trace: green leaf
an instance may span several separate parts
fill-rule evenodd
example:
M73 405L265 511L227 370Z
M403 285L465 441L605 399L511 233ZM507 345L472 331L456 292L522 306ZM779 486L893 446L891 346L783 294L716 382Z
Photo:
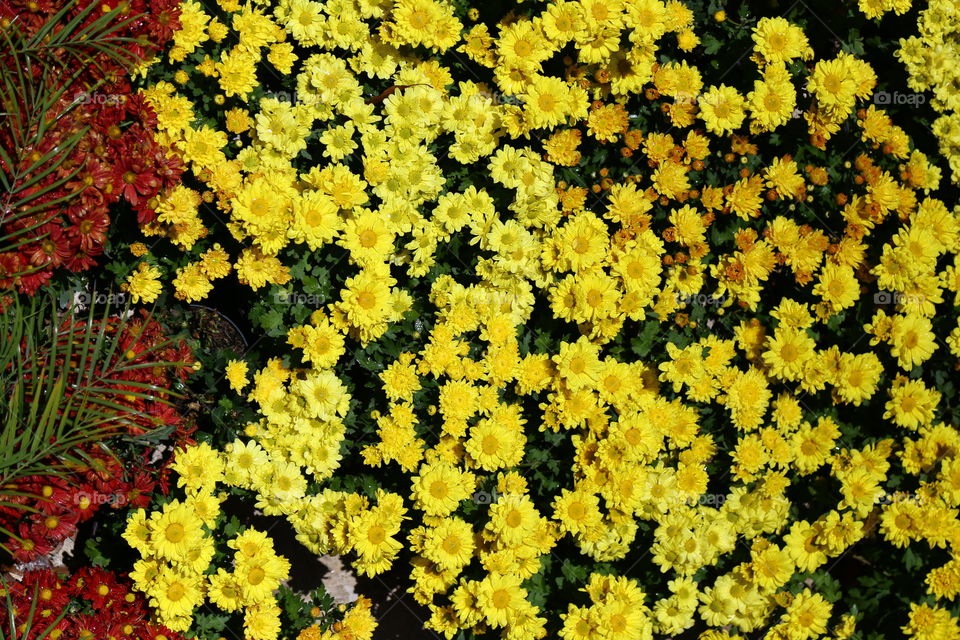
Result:
M80 447L122 435L135 442L143 437L129 436L130 428L150 417L120 402L121 396L131 396L168 404L178 394L129 379L131 372L147 367L180 365L156 360L146 363L130 362L125 357L121 342L129 337L138 337L107 306L101 314L91 305L86 312L58 311L56 294L46 290L25 300L17 295L0 318L0 393L5 400L0 407L0 503L7 496L16 494L16 482L28 476L41 474L69 480L75 469L88 467L90 460ZM147 355L165 347L169 341L163 341L140 353ZM102 329L109 323L116 327L111 333Z
M722 43L714 37L708 34L703 37L702 42L704 48L704 52L708 55L714 55L723 47Z
M102 553L99 547L102 541L101 537L96 537L87 539L84 546L84 553L92 565L99 567L107 567L110 561L109 558Z
M231 616L228 614L221 614L212 612L208 610L197 611L194 616L194 625L196 630L202 633L213 633L220 634L225 630Z
M581 584L585 582L589 574L589 570L587 566L583 565L574 564L568 560L564 560L561 566L561 572L564 578L568 583L577 584Z
M642 358L647 356L653 346L654 339L660 330L660 323L655 320L650 320L645 323L644 327L638 336L631 340L631 348L636 355Z

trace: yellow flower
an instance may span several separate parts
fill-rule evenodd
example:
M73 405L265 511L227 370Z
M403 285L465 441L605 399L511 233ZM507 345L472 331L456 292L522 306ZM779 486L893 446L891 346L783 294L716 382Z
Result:
M520 585L520 580L516 576L492 574L481 580L477 588L477 607L483 615L487 623L494 628L506 626L514 621L518 614L525 606L529 606L526 600L526 592Z
M193 263L177 270L177 274L173 281L175 292L175 297L178 299L193 302L205 299L213 287L205 273L202 270L200 263Z
M425 557L435 563L444 571L451 571L459 573L472 559L474 547L474 532L468 523L455 517L442 520L436 527L429 527L423 540L423 552Z
M181 573L172 568L164 567L155 578L147 587L147 591L160 613L161 619L170 626L171 622L185 616L190 616L195 608L203 602L201 576Z
M217 482L222 481L224 466L218 452L211 448L209 444L202 442L176 451L174 461L171 467L178 475L177 486L183 487L189 492L211 492L215 490Z
M414 501L415 506L430 516L447 516L457 509L461 501L469 498L473 492L475 485L474 475L451 464L440 462L424 463L420 468L418 474L413 477L413 485L411 495Z
M228 254L221 247L217 242L212 248L201 254L200 267L205 274L212 280L224 277L229 274L231 267Z
M711 87L698 97L699 115L709 132L721 135L738 129L745 118L745 99L733 88L722 84L717 87Z
M274 255L266 256L257 248L251 249L244 249L234 266L237 271L238 280L254 289L258 289L268 283L283 285L290 281L289 271Z
M188 557L192 549L198 545L203 537L202 523L189 506L175 500L165 505L161 510L151 514L149 522L150 533L150 545L153 551L161 558L176 562L185 561Z
M226 365L225 370L225 375L229 382L230 386L234 391L239 392L248 384L248 380L247 376L248 370L248 364L242 360L229 360Z
M770 366L772 374L784 380L798 380L803 374L804 366L814 355L815 342L804 330L792 328L778 327L767 341L767 350L763 352L763 360Z
M582 535L589 537L596 534L595 530L600 526L602 518L599 508L599 500L594 494L581 490L570 491L563 489L553 502L554 512L554 517L560 524L564 531L573 535Z
M122 290L130 294L133 303L143 302L148 303L154 302L158 297L162 290L162 286L159 280L161 274L158 268L145 262L141 262L135 271L130 274L125 282L122 286Z
M860 295L860 288L853 271L850 267L827 263L820 272L818 283L813 287L813 293L820 296L829 306L833 313L854 305Z
M785 620L790 630L790 637L799 640L805 640L818 637L825 632L832 608L831 604L823 599L820 594L812 593L809 589L805 589L795 597L785 613Z
M813 53L806 36L801 28L780 17L770 18L766 17L760 19L754 29L752 36L755 43L755 51L761 55L766 62L773 63L785 63L797 58L809 59Z

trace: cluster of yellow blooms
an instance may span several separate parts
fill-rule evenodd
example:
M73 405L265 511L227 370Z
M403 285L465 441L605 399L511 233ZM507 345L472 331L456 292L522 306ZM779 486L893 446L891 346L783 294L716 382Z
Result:
M207 601L228 612L243 611L245 631L251 640L268 640L276 637L280 629L279 610L272 593L289 574L289 562L274 552L272 539L263 532L249 528L226 543L235 551L232 572L219 567L215 573L208 572L216 550L211 530L220 512L222 497L216 493L217 484L227 482L232 471L226 471L221 455L205 443L178 452L173 468L178 475L178 485L187 492L184 500L172 500L148 515L143 508L131 514L123 538L142 555L130 575L137 589L147 594L162 623L174 631L186 631L192 625L194 609Z
M912 0L859 0L858 5L861 12L867 17L873 19L881 17L892 10L897 16L902 15L911 9Z
M467 28L441 0L282 0L272 7L218 0L233 19L228 27L188 0L169 59L179 61L206 43L234 43L195 68L221 91L215 103L251 95L262 68L289 79L296 102L269 97L224 113L226 132L197 122L193 104L166 81L144 91L157 112L162 141L179 152L208 190L179 186L165 195L146 234L164 234L188 252L206 233L200 203L216 206L243 251L233 258L217 245L180 271L173 283L178 299L201 300L230 271L254 289L291 280L280 251L320 252L333 243L348 252L351 273L337 299L287 335L309 367L296 369L275 358L255 373L250 394L263 418L223 452L189 448L178 463L191 506L175 503L132 521L129 537L144 555L135 578L154 597L164 619L181 626L207 581L210 601L247 610L250 637L272 637L270 591L287 569L257 533L241 534L235 572L203 577L208 540L194 502L215 511L215 482L255 491L264 514L286 516L303 544L316 553L354 554L356 570L371 577L389 569L405 545L412 551L412 595L430 609L429 627L451 639L461 630L501 630L507 640L543 638L547 619L521 585L565 536L597 563L622 559L632 550L641 521L654 525L651 561L671 577L668 595L651 603L634 579L594 573L585 588L589 605L571 604L562 617L562 639L638 640L681 633L702 619L715 640L775 624L775 638L805 640L826 634L834 607L819 594L783 590L796 572L814 571L867 535L878 510L882 537L900 547L916 540L953 551L960 542L960 431L934 420L940 393L903 374L881 391L883 367L877 353L817 344L825 324L875 294L891 298L864 327L874 345L884 342L906 375L942 346L931 323L946 289L960 298L960 214L930 196L942 176L880 108L863 105L877 84L874 69L847 52L815 62L805 33L782 18L761 18L753 33L756 77L745 95L729 85L705 86L700 71L683 60L659 64L655 53L668 37L682 53L698 46L691 10L678 0L583 0L548 3L537 16L504 22L495 36L483 22ZM359 451L368 466L396 465L409 479L409 494L378 490L375 497L308 486L329 479L340 465L350 393L335 369L349 342L374 342L414 304L396 273L422 278L435 265L437 248L456 234L467 237L480 253L473 285L440 275L431 284L436 320L419 351L402 354L379 373L388 410L374 413L379 438ZM894 176L866 152L854 160L860 193L836 196L845 227L839 235L776 214L761 218L765 202L786 201L794 212L830 180L827 167L801 166L788 154L760 166L748 136L773 132L802 117L813 145L823 149L853 115L865 145L901 163ZM772 309L773 327L745 319L730 336L710 335L682 349L670 344L661 362L623 361L603 352L628 321L686 319L685 303L707 291L726 308L757 309L774 272L790 276L813 303L784 298ZM536 429L568 435L574 483L540 505L520 471L530 430L520 401L540 403ZM842 426L827 416L805 418L799 396L829 389L835 405L857 405L886 392L886 417L907 435L851 450L838 447ZM556 168L578 164L585 135L597 144L620 143L623 156L645 158L650 172L605 185L606 204L587 206L591 189L557 182ZM700 427L700 409L714 403L728 414L737 436L730 458L734 487L725 495L708 494L707 462L719 454L714 435ZM785 493L792 480L821 470L841 484L836 508L803 520ZM581 337L561 343L554 353L522 353L521 340L538 299ZM956 637L958 622L938 606L914 605L903 631L922 640ZM938 480L876 508L894 455L909 474L942 465ZM660 99L670 133L631 130L626 98ZM412 48L461 56L491 71L498 89L455 77L451 69ZM926 577L931 595L951 600L960 592L960 561L952 560ZM476 166L476 185L450 191L435 147L456 163ZM732 184L706 185L703 169L720 155L745 167ZM740 546L751 558L703 585L693 577ZM708 240L714 220L732 214L742 223L726 253ZM544 64L572 42L579 57L565 78L547 75ZM470 522L460 508L484 486L493 494L482 524ZM376 78L394 83L388 95L365 100L362 85ZM833 619L832 638L850 637L855 619L845 613ZM226 371L234 390L246 389L246 363L235 362ZM872 230L887 222L901 225L890 241L870 243ZM316 128L324 155L300 169ZM185 590L177 604L159 587L172 579ZM433 405L413 400L424 388L439 389ZM960 358L960 323L945 343ZM189 536L171 542L168 522L175 520ZM883 251L878 265L870 266L867 250Z
M333 624L328 630L321 629L320 625L314 625L302 631L298 636L298 640L370 640L376 627L376 620L371 612L372 604L368 598L360 596L354 604L346 612L342 620Z
M920 12L918 27L920 35L900 40L901 49L896 53L908 70L910 88L918 92L932 92L931 106L942 115L933 122L933 130L939 141L941 154L948 162L951 169L953 182L960 185L960 93L957 89L960 60L960 9L955 2L948 0L931 0L927 8Z
M270 492L259 505L267 513L277 514L276 505L299 494L288 482L299 477L299 468L269 463L262 449L253 443L229 447L226 455L202 443L178 451L173 469L178 474L178 485L187 492L184 501L172 500L148 515L142 508L129 517L123 538L142 555L130 575L137 589L147 594L162 623L172 630L185 631L191 626L195 609L207 602L226 612L243 611L246 638L250 640L272 640L280 634L280 610L272 594L289 577L290 563L275 552L272 539L264 532L249 527L226 543L234 551L232 571L213 566L215 524L224 495L215 493L218 484L228 487L271 487ZM369 600L361 597L330 630L324 631L317 625L302 631L301 640L369 640L376 625Z

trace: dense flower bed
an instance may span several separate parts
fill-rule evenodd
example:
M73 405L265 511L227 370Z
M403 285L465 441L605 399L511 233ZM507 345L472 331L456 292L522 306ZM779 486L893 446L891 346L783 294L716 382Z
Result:
M21 348L30 355L30 367L25 373L25 379L45 376L50 368L66 370L64 402L70 402L75 389L92 379L108 379L111 383L100 392L103 401L110 404L108 418L98 420L96 427L106 434L140 435L162 429L171 429L173 442L179 444L191 443L189 436L195 427L169 400L166 393L144 394L144 387L168 390L178 381L185 381L194 357L184 342L172 343L156 320L145 317L119 326L117 318L99 322L96 331L106 336L117 334L117 349L107 361L85 370L76 366L90 358L89 347L78 335L84 329L71 320L57 330L57 351L52 353L24 340ZM11 495L0 503L0 530L13 532L17 536L6 543L15 561L31 562L54 550L63 541L75 535L79 523L89 520L102 508L124 509L149 505L154 491L167 492L166 469L170 456L158 458L148 451L140 452L136 467L130 468L113 452L94 443L79 446L86 464L70 469L68 475L32 476L16 480L8 489ZM166 363L178 363L176 369Z
M955 37L960 17L950 2L797 3L780 14L762 6L653 0L591 0L513 3L430 0L188 1L159 8L172 40L143 71L125 114L145 114L146 148L118 144L111 172L139 223L111 227L108 260L93 278L178 319L201 304L213 306L251 337L243 349L185 321L201 373L190 380L198 426L193 441L173 439L175 484L105 524L104 539L123 540L132 588L147 598L155 621L176 633L211 639L234 633L256 640L374 638L378 605L365 597L338 612L321 592L294 592L297 554L344 556L370 584L401 581L427 637L588 640L648 640L655 637L882 638L893 629L923 640L958 638L960 468L956 372L960 367L960 207L957 202ZM102 539L87 546L89 558L107 553Z
M69 638L128 638L138 640L183 640L183 636L164 627L150 622L150 609L146 599L130 590L129 582L109 571L97 568L85 568L70 576L64 576L50 570L30 571L22 579L3 588L2 595L12 603L11 611L16 612L14 618L3 617L0 621L0 630L5 636L33 640L43 638L58 640Z
M0 65L23 74L12 79L33 87L36 93L20 91L20 86L7 85L2 95L4 121L0 129L0 169L5 177L0 246L0 289L15 285L20 292L32 293L51 278L55 270L62 267L75 272L90 269L103 252L110 224L110 207L122 199L136 210L141 223L154 219L155 197L178 182L182 169L179 161L159 146L152 135L156 114L131 87L127 64L150 57L179 27L179 4L174 0L155 2L40 2L12 0L0 4L0 22L4 27L4 46L0 50ZM88 39L59 41L58 32L68 23ZM111 55L100 42L87 43L100 35L107 43L122 43L123 56Z

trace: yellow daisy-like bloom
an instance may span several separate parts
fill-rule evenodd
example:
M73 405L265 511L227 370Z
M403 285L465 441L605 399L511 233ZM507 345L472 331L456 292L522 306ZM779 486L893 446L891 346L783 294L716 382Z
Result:
M915 430L932 422L941 397L940 393L925 386L922 380L909 380L902 376L896 376L889 390L889 400L885 406L884 419L889 419L899 426Z
M602 368L599 356L599 349L595 346L585 337L581 336L575 343L561 343L559 353L552 358L557 367L558 374L572 390L590 387L595 384L599 378Z
M182 150L184 157L192 163L195 170L207 168L226 159L221 150L227 146L227 137L224 133L205 125L198 129L188 127L184 132L183 140L178 143L178 147Z
M803 373L804 366L814 355L815 342L804 330L780 327L774 333L768 340L767 349L763 353L763 360L768 365L775 376L785 380L797 380Z
M382 326L385 331L385 322L391 314L390 306L392 301L390 287L396 283L385 269L365 269L356 276L347 279L344 289L341 291L342 301L339 305L350 324L359 329L361 340L365 342L379 335L377 328Z
M232 268L227 252L223 250L220 244L216 243L212 248L201 254L200 267L205 274L212 280L222 278L229 274Z
M809 59L813 53L806 36L801 28L780 17L769 18L765 17L760 19L755 27L752 35L755 45L755 51L761 55L766 62L775 63L785 63L797 58Z
M472 560L474 546L474 533L470 524L458 518L454 517L442 520L436 527L429 528L424 537L423 546L423 552L425 557L438 565L442 570L458 572Z
M144 555L150 551L150 539L152 534L152 530L148 523L146 511L142 508L132 512L128 519L127 524L122 534L123 539L132 547Z
M526 593L520 585L520 579L515 576L491 574L479 583L477 590L477 607L481 612L487 623L494 628L506 626L526 604Z
M805 589L795 597L785 613L785 619L791 638L798 640L805 640L818 637L826 631L827 625L833 606L819 594L812 593L809 589Z
M148 593L158 609L162 618L168 625L179 618L192 614L193 610L203 602L203 593L201 589L201 577L195 574L191 575L179 572L165 566L148 586Z
M418 475L414 476L411 496L416 507L430 516L446 516L456 510L462 500L469 498L473 492L475 485L474 475L449 463L442 462L424 463L420 468Z
M808 88L825 107L846 111L854 105L858 84L847 59L841 56L831 60L821 60L816 64L808 82Z
M554 500L553 504L554 510L554 518L559 522L561 527L565 532L575 535L582 535L586 536L595 535L597 529L601 524L602 516L599 510L599 501L596 495L582 490L571 491L564 489Z
M891 354L898 359L899 366L907 371L929 359L938 346L935 340L931 322L928 318L911 315L895 315L893 319L890 336L891 348Z
M385 223L382 214L371 211L365 211L354 218L347 221L343 227L340 244L351 253L351 261L362 266L375 263L382 263L386 255L394 249L394 233Z
M393 557L402 549L403 545L393 537L399 531L399 522L378 511L367 511L351 519L349 526L349 540L352 547L359 554L360 560L355 565L360 572L368 576L372 576L387 570L392 562Z
M130 274L121 289L130 295L134 304L142 302L149 303L156 301L162 291L162 286L159 280L161 274L158 268L145 262L141 262L135 271Z
M520 424L498 423L489 419L483 419L471 428L469 432L470 436L464 446L476 466L487 471L491 471L514 466L522 460L526 441Z
M248 384L248 364L242 360L229 360L226 365L225 370L225 375L231 387L234 391L239 392Z
M878 357L872 353L868 353L856 355L846 353L841 355L837 376L834 383L840 400L859 406L875 393L880 378L883 372L883 368Z
M290 564L286 559L278 556L270 549L252 557L236 553L234 573L245 604L252 604L262 602L270 597L272 593L289 574Z
M722 84L718 86L709 88L698 97L699 117L703 120L708 131L720 135L726 134L739 128L746 116L745 110L746 102L742 95L734 88Z
M178 475L177 485L191 492L206 491L214 491L216 483L222 480L224 467L223 462L218 452L211 448L209 444L203 442L180 449L176 453L172 468Z
M753 90L748 94L747 99L752 118L751 131L772 131L787 123L792 116L796 103L796 92L793 85L787 80L764 80L755 81Z
M505 494L499 496L497 501L489 507L490 519L486 526L486 534L491 534L505 545L515 545L520 543L531 535L537 528L541 519L537 510L527 495Z
M238 96L244 99L257 86L256 67L257 60L251 52L241 47L225 50L221 55L220 61L216 65L216 69L219 85L227 97Z
M216 574L208 576L208 585L206 591L208 599L214 604L225 611L230 612L236 611L240 609L242 605L242 594L236 578L232 573L228 573L225 569L219 568Z
M154 512L151 516L148 525L151 531L150 540L151 547L159 557L173 561L183 561L187 559L193 547L197 546L204 535L202 529L202 522L188 506L175 500L163 506L161 511Z
M269 283L282 285L288 283L291 277L287 268L279 260L276 256L263 254L257 247L249 249L244 249L234 266L237 272L238 280L254 289L258 289Z
M851 268L831 263L827 263L820 272L819 280L813 289L814 294L821 296L824 302L828 304L833 313L852 306L859 297L860 287Z

